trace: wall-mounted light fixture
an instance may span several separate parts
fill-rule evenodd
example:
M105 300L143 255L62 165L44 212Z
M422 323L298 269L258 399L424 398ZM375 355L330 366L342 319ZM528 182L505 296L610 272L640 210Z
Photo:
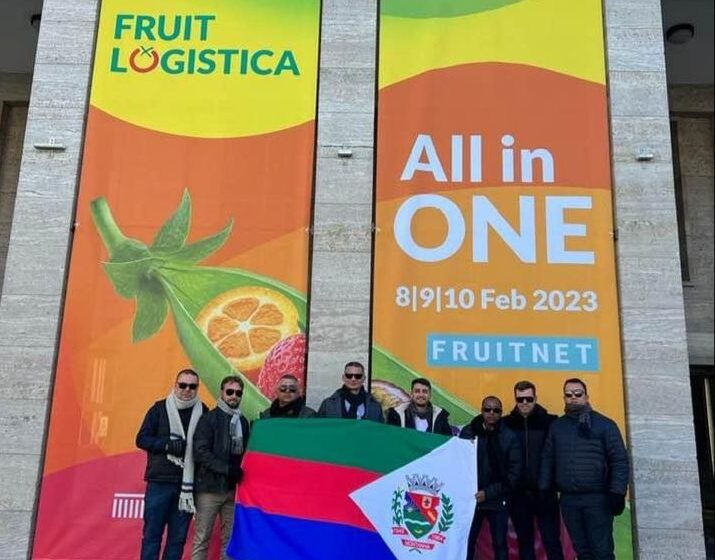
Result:
M41 18L41 14L39 13L35 13L30 16L30 23L31 27L37 31L39 30L40 26Z
M685 44L689 42L694 38L695 30L693 25L689 23L680 23L670 26L666 31L665 37L668 43L679 45Z

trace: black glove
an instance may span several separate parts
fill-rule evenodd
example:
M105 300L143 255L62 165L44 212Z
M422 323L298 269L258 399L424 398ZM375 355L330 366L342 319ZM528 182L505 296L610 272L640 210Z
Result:
M615 517L622 514L625 508L625 496L617 493L609 492L608 497L609 504L611 512Z
M169 454L178 457L183 457L185 452L186 446L186 440L182 438L178 439L171 439L166 443L165 451Z
M229 467L229 478L237 483L239 483L243 475L243 471L239 464L235 462L232 462Z

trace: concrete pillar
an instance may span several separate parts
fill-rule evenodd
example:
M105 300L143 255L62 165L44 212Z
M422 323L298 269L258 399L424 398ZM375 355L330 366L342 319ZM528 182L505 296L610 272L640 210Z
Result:
M660 0L606 0L606 17L617 238L616 244L620 299L628 430L633 469L632 492L634 503L635 541L639 559L705 559L696 451L694 438L682 285L680 275L679 252L669 125L669 116ZM647 162L635 161L640 150L654 153L654 158Z

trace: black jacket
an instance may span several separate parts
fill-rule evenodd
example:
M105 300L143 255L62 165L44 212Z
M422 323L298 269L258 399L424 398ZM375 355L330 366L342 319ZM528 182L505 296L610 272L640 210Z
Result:
M522 453L523 465L521 474L515 490L519 492L534 492L538 491L538 485L543 447L551 424L557 419L557 415L549 414L546 409L537 404L528 417L523 417L516 406L510 414L503 419L507 427L515 432L519 440Z
M477 438L477 450L478 490L485 490L486 500L478 505L482 509L499 510L508 509L510 496L519 479L522 468L521 451L516 434L507 427L500 421L493 432L486 432L482 415L478 415L461 430L459 438L468 439ZM489 451L492 445L496 445L497 457L490 457Z
M610 492L625 495L629 477L629 463L624 443L618 427L614 421L595 411L590 411L591 421L590 431L579 425L578 420L565 415L557 419L552 425L548 434L543 451L539 485L539 489L550 489L554 484L560 492L570 494L603 493Z
M305 405L303 400L301 398L301 403L299 412L295 415L290 416L284 415L279 417L294 418L308 418L316 416L316 412L311 408ZM262 419L273 418L272 410L276 404L277 400L274 400L271 406L266 409L260 413L259 418Z
M415 429L415 421L413 411L408 402L394 408L390 408L387 412L387 423L391 425L413 429ZM449 422L449 413L445 410L439 407L433 405L433 413L432 417L428 418L428 432L451 436L452 432ZM402 421L404 416L404 426Z
M239 465L243 455L232 457L231 452L230 424L232 416L217 407L208 413L202 416L194 434L193 449L195 464L194 488L196 493L224 493L234 489L237 481L229 475L231 464ZM244 438L244 450L247 445L251 427L245 417L241 416L240 420Z
M166 399L154 403L147 412L140 428L136 436L136 447L147 451L147 464L144 479L149 482L164 482L181 483L183 472L181 468L167 459L166 446L170 438L170 431L168 415L166 409ZM186 434L192 412L192 407L178 411ZM202 405L205 413L208 409L205 405Z
M319 417L328 418L343 418L343 402L340 389L324 400L323 400L317 414ZM384 423L384 418L381 405L370 393L367 393L365 404L366 411L363 419Z

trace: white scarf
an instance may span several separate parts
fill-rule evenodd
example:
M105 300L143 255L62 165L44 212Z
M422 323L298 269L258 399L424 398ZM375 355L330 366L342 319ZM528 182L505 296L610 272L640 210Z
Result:
M166 400L166 408L169 420L170 437L181 437L187 442L183 459L167 453L167 459L183 469L181 490L178 509L191 513L196 513L193 497L194 469L193 448L193 441L194 433L200 417L203 412L203 405L197 396L187 402L177 399L172 391ZM187 434L184 430L178 410L193 408Z
M244 438L242 425L240 420L241 414L239 408L231 408L226 402L219 398L217 402L217 407L224 412L231 415L230 427L229 432L232 442L231 455L239 455L243 453L244 449Z

